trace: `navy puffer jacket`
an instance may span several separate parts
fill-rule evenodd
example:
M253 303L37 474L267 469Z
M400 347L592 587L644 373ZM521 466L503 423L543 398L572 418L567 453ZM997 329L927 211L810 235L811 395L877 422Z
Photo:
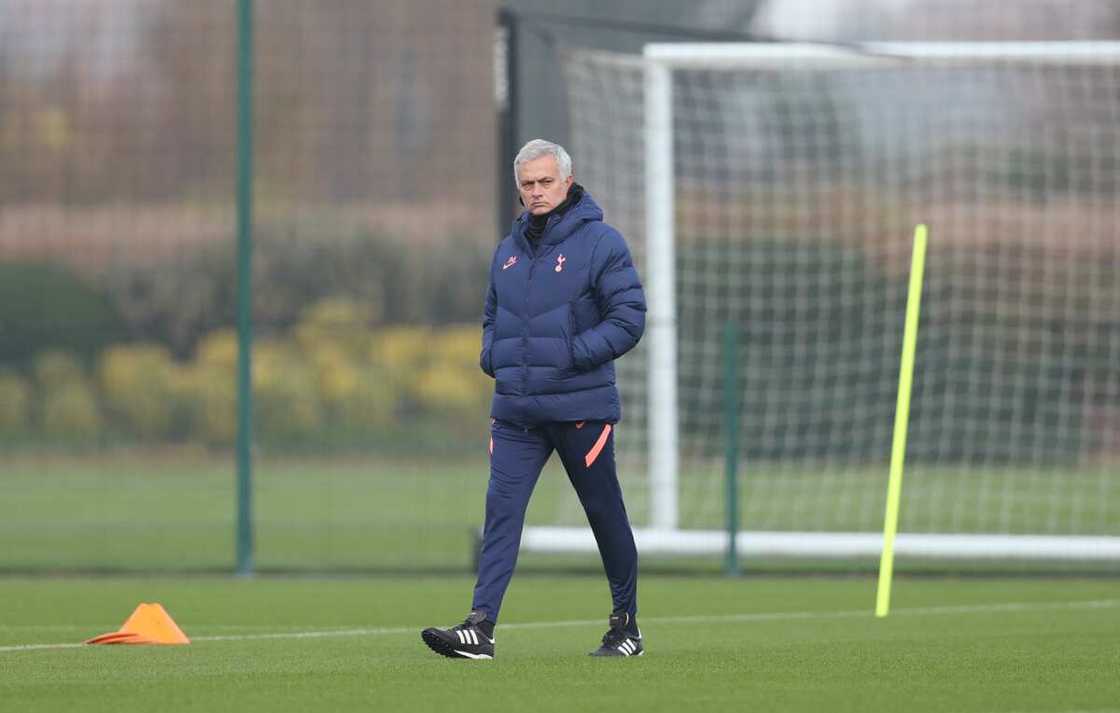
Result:
M491 417L526 426L568 421L618 421L622 415L612 361L636 346L644 330L646 305L643 290L628 249L619 231L602 222L603 212L588 193L575 186L568 210L550 216L538 241L531 245L525 234L530 218L528 211L516 219L510 234L498 245L493 258L483 324L481 368L496 380Z

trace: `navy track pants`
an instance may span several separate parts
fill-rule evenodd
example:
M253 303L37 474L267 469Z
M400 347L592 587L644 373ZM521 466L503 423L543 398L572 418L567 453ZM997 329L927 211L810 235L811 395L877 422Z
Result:
M502 601L516 564L527 505L542 469L553 451L557 452L584 509L598 546L609 584L615 612L626 611L632 619L636 617L637 553L615 468L613 424L592 421L552 423L530 429L496 419L491 425L491 472L486 498L485 524L472 610L485 611L490 621L497 622Z

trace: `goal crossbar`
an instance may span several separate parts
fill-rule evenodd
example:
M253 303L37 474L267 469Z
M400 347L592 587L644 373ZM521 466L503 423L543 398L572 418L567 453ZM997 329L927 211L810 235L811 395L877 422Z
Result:
M853 44L783 43L654 43L645 46L643 57L647 65L656 64L675 69L738 69L754 67L811 68L816 70L832 68L845 69L862 66L875 66L911 59L940 62L967 63L980 61L1021 62L1044 61L1049 64L1114 64L1120 57L1120 42L1103 42L872 42Z

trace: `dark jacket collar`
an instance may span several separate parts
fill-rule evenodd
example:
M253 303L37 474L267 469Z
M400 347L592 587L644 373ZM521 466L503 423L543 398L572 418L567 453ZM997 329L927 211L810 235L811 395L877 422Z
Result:
M577 183L573 183L565 200L553 210L541 216L533 216L528 210L515 220L511 233L525 251L534 253L540 247L557 244L563 241L585 223L590 222L603 221L603 212L586 190ZM536 239L530 241L530 233L538 235ZM531 227L539 228L539 232L535 229L530 231ZM531 226L534 221L537 225Z

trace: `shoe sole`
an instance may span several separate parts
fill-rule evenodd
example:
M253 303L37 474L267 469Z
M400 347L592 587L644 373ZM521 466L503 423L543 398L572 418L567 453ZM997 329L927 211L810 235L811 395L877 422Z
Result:
M422 639L429 648L436 653L449 658L459 658L475 660L492 660L494 655L482 653L473 653L462 651L455 649L453 645L442 638L433 629L426 629L421 632Z
M632 654L628 655L624 654L599 654L594 652L587 654L592 657L605 658L630 658L643 656L645 652L643 651L636 654Z
M613 649L608 652L602 653L598 650L589 653L588 655L594 657L604 657L608 658L621 657L634 657L643 656L645 653L645 648L633 654L624 654Z

